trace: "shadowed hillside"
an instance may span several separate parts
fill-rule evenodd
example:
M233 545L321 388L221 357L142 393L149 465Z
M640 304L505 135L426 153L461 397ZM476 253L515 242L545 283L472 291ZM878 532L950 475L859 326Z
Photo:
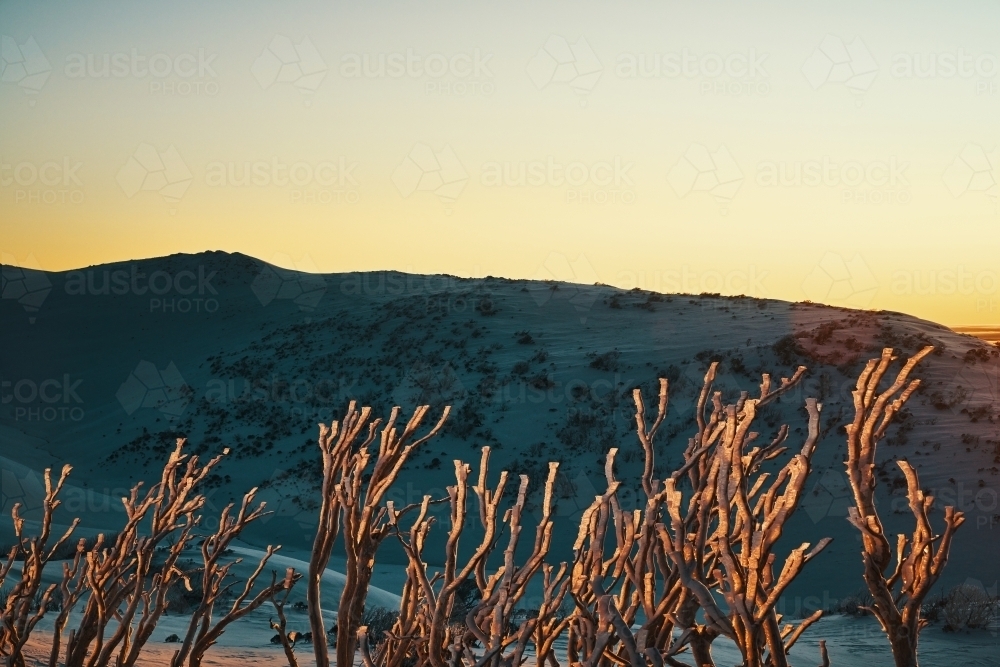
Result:
M981 555L1000 551L1000 395L996 346L899 313L856 311L810 304L712 295L673 295L562 283L411 275L392 272L314 275L287 271L239 254L203 253L92 267L74 272L41 274L4 267L1 431L3 522L14 501L36 509L42 468L68 462L76 466L64 506L92 529L115 525L120 519L119 495L133 482L156 473L177 437L188 437L193 452L215 453L228 446L234 452L210 480L210 501L219 508L254 485L275 512L250 539L306 550L313 534L319 478L315 423L338 419L352 397L385 416L393 405L454 406L446 429L408 464L395 488L398 503L442 496L454 480L452 460L477 461L483 444L493 447L493 468L528 474L536 494L550 460L562 461L556 485L556 530L565 529L565 539L555 541L553 560L567 558L581 510L604 488L603 455L618 446L617 478L636 484L643 460L634 430L632 388L653 396L658 376L670 379L670 405L660 438L656 475L675 469L692 430L691 410L708 364L720 361L719 387L730 401L741 390L755 390L764 372L787 377L801 364L810 370L801 387L767 408L761 419L769 430L792 424L791 443L801 442L805 396L822 401L822 433L802 509L789 524L788 546L831 536L835 541L793 586L785 602L789 614L827 606L861 586L858 533L845 520L850 493L844 473L844 422L853 415L849 394L863 362L891 346L908 356L928 343L938 348L915 372L924 382L880 447L879 475L894 495L880 498L888 528L909 526L904 479L892 460L905 458L918 468L923 485L937 497L936 521L945 503L958 504L969 520L957 536L944 587L974 578L991 587L999 577L998 566ZM379 563L403 559L388 542Z

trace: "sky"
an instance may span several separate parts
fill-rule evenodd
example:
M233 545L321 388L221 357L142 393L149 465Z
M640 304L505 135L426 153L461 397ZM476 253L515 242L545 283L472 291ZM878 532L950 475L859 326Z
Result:
M905 312L951 325L994 325L1000 322L1000 39L1000 5L994 2L925 3L534 2L64 2L0 2L3 68L0 83L0 250L4 263L58 271L106 262L209 250L239 251L288 268L327 272L391 269L420 273L553 279L673 292L715 292Z

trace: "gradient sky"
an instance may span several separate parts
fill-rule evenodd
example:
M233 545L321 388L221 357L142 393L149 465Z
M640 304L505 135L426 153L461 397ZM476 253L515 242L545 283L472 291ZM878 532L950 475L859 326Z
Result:
M4 69L0 86L0 247L4 262L60 270L111 261L214 249L243 252L283 266L328 272L390 268L414 272L560 279L668 291L715 292L896 310L953 325L1000 322L1000 43L998 3L749 3L221 2L4 2L0 5Z

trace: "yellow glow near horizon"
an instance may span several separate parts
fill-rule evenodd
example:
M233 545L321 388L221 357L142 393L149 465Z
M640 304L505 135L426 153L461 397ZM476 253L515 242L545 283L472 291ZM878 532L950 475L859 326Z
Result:
M0 88L6 130L0 138L0 248L6 261L62 270L105 262L215 249L238 251L285 266L330 272L388 269L425 273L558 279L669 291L715 292L901 311L948 324L985 325L1000 322L1000 123L1000 46L994 37L1000 9L995 3L932 8L921 3L810 5L788 3L767 13L741 4L558 3L484 4L365 3L357 5L258 3L66 6L6 2L0 10L7 73Z

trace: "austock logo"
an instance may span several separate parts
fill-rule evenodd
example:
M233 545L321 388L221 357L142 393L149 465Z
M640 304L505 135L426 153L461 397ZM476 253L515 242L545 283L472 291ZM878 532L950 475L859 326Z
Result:
M45 494L44 481L41 475L26 467L0 456L0 514L9 517L14 505L19 503L22 516L31 515L41 510Z
M173 144L161 153L152 144L142 143L118 172L116 180L128 198L132 198L140 192L158 192L167 203L177 203L184 195L194 176L184 162Z
M620 54L616 60L615 73L619 79L677 79L700 80L700 94L705 95L748 96L753 95L760 96L767 95L770 91L765 63L769 53L758 53L755 48L749 48L746 52L714 53L695 53L686 48L678 52L656 53L629 52Z
M829 156L824 156L820 159L797 161L776 161L770 160L759 162L756 169L755 184L762 187L819 187L840 188L843 203L870 203L874 204L891 203L907 204L911 200L910 183L906 175L909 164L892 155L886 160L876 160L860 161L856 160L836 161Z
M528 289L533 300L540 308L555 300L564 300L571 304L580 317L581 324L585 324L588 314L598 298L597 291L594 285L598 280L598 275L585 255L581 254L572 262L562 253L551 252L532 277L533 282ZM571 283L561 286L557 283Z
M964 265L959 265L952 269L918 270L909 271L903 270L894 271L892 275L891 292L896 295L918 294L923 295L934 294L972 296L972 295L989 296L995 294L1000 286L1000 277L997 272L990 270L966 271Z
M586 94L595 89L604 67L583 35L572 45L566 38L556 35L551 35L543 46L527 64L527 74L539 91L553 84L566 84L577 94Z
M998 89L995 79L1000 69L1000 58L994 53L968 53L962 47L953 52L909 53L911 52L898 53L892 56L890 68L890 75L896 79L952 79L957 78L974 81L974 90L978 96L997 95Z
M828 34L803 65L802 72L814 90L829 84L842 84L856 95L860 95L869 89L878 73L879 66L860 37L856 37L847 45L841 38ZM860 96L856 104L861 105Z
M695 413L705 378L711 362L707 361L688 363L683 367L677 380L671 382L669 395L668 408L669 413L687 415ZM740 377L730 371L728 363L722 362L717 367L711 390L722 392L724 402L735 402L741 391L749 391L752 396L759 393L759 387L745 377ZM646 397L647 403L652 400L653 393ZM776 383L778 378L772 377L772 381ZM709 396L709 410L711 403L711 396Z
M264 90L275 84L285 83L290 84L304 94L313 94L318 90L327 72L327 65L310 39L306 36L297 44L284 35L276 35L253 63L250 71Z
M494 74L490 67L490 61L493 57L492 53L484 53L478 48L468 53L432 53L424 55L417 53L410 47L404 52L376 53L349 53L342 56L339 72L344 79L426 79L425 94L464 96L469 95L491 95L495 91Z
M625 161L619 156L591 163L576 161L565 163L549 156L545 159L514 162L510 161L483 163L480 176L480 184L485 187L537 187L566 188L566 203L617 203L632 204L635 200L634 183L629 173L635 163Z
M297 204L303 203L334 204L356 204L360 199L358 183L353 174L358 165L342 157L313 163L305 161L286 162L273 157L269 160L261 160L237 162L212 161L207 165L205 173L205 184L210 187L290 188L290 202Z
M663 294L681 294L696 295L706 293L718 293L741 294L751 297L764 298L769 295L769 290L765 282L771 273L767 270L761 270L755 265L750 265L745 269L732 269L725 272L713 269L703 270L692 269L690 265L685 264L675 269L636 270L631 269L619 271L616 275L615 285L627 290L636 289L649 290ZM750 300L736 303L726 300L702 305L712 305L719 308L741 308L759 310L761 304Z
M494 57L492 53L483 54L479 48L470 53L460 53L452 55L433 53L425 56L415 53L413 49L408 49L404 52L369 54L350 53L341 57L340 74L346 78L401 78L405 77L416 78L428 77L438 79L449 75L461 79L471 78L476 79L494 77L493 73L489 66L489 61Z
M945 506L952 506L968 515L970 526L974 525L976 529L996 529L1000 516L996 512L998 505L998 495L995 488L971 485L950 478L948 483L932 488L924 488L925 493L934 498L934 511L941 512ZM849 480L844 472L834 466L812 476L815 480L801 499L801 507L814 524L828 518L846 520L855 501ZM893 482L882 481L880 487L890 493L887 514L910 514L909 501L903 476L895 465L891 464L889 474L896 476Z
M7 163L0 159L0 187L14 187L14 203L27 205L82 204L85 198L78 172L84 164L65 155L61 160L49 160L42 162L25 161L12 163Z
M723 214L727 213L728 207L742 184L744 175L727 148L723 145L713 152L703 145L694 143L687 150L682 157L670 170L667 177L669 183L679 197L685 197L693 192L705 192L711 195L718 203Z
M1000 363L995 358L990 360L961 365L958 371L948 384L950 394L942 401L937 403L941 407L947 406L953 414L965 414L975 421L984 420L989 421L993 412L1000 404Z
M260 521L265 525L272 521L283 524L291 522L302 532L303 542L309 542L314 534L318 523L317 484L308 482L302 474L280 469L275 469L269 479L263 484L255 499L266 503L266 510L271 513L262 517Z
M996 487L982 486L982 482L968 484L950 477L947 482L924 490L928 496L933 496L934 501L933 510L942 513L945 506L952 506L966 514L967 526L976 530L994 530L1000 527L1000 516L997 512L998 508L998 495ZM891 508L892 513L910 513L909 500L904 487L895 490L892 495Z
M175 419L182 415L193 396L193 391L187 384L175 364L171 362L162 370L157 369L156 364L142 359L118 389L116 397L126 414L131 415L141 409L155 409L169 419Z
M842 472L831 468L824 471L820 474L811 488L802 498L801 506L814 524L828 517L846 520L848 513L848 508L853 505L854 500L853 493L846 475Z
M3 379L0 383L0 403L13 408L13 421L48 422L80 421L84 418L83 401L77 391L84 381L67 373L60 378L51 377L40 380L25 378L14 380Z
M296 304L301 311L308 312L314 311L325 294L328 286L325 278L321 275L309 256L301 258L298 262L294 262L286 255L277 255L271 259L274 263L292 264L295 269L285 269L273 264L265 264L251 285L251 289L263 307L276 300L289 300Z
M870 305L880 287L878 281L860 254L855 254L850 260L846 260L838 253L826 252L802 284L802 288L809 300L814 302L858 308L865 308Z
M602 478L594 480L582 470L570 481L567 497L559 498L556 503L555 514L560 517L567 517L577 520L582 516L583 512L593 504L595 497L602 495L606 487L606 479ZM626 484L620 487L620 496L627 496L633 493ZM619 501L623 507L632 507L627 505L628 499L619 497ZM598 486L602 487L600 492Z
M213 377L206 382L203 397L205 401L215 405L266 406L269 411L273 407L281 408L300 423L329 422L338 418L333 406L342 404L357 396L359 379L343 375L317 378L287 377L275 373L267 376L250 378L242 377Z
M66 275L63 291L69 296L122 296L129 295L141 297L149 295L149 312L172 313L215 313L219 308L218 293L212 283L217 271L206 272L205 267L199 264L197 271L183 270L172 273L165 270L157 270L148 274L140 270L139 264L132 264L128 270L123 269L98 271L93 269L69 271Z
M22 264L17 265L14 256L3 254L0 269L0 299L16 301L28 315L29 323L34 324L36 320L36 316L52 288L52 284L45 272L41 270L33 255L29 255Z
M432 192L444 203L449 204L456 201L468 181L468 173L450 146L446 144L441 151L436 152L428 144L418 143L395 169L392 175L392 180L401 195L406 199L417 192Z
M206 52L204 48L175 55L161 52L149 55L142 53L135 47L129 52L101 53L72 53L65 58L64 73L68 79L151 79L149 90L150 94L175 95L184 97L203 94L213 96L219 93L218 76L212 65L218 54Z
M686 48L679 52L646 55L642 53L624 53L619 55L616 67L616 74L621 78L716 78L724 75L734 78L766 78L768 75L764 65L769 53L758 54L752 47L746 54L738 52L722 55L716 53L696 54Z
M45 84L52 70L51 65L33 37L28 37L25 42L18 44L15 38L4 34L0 39L0 82L17 84L27 95L37 95ZM29 104L35 104L33 98Z
M456 370L447 362L442 365L429 364L425 362L419 362L409 368L402 381L397 384L392 394L393 404L401 406L406 410L421 405L443 406L449 404L452 408L453 414L457 412L468 396L468 392Z
M957 198L970 193L983 193L996 207L1000 193L1000 146L988 151L982 146L969 143L945 170L943 176L945 184L953 196Z

